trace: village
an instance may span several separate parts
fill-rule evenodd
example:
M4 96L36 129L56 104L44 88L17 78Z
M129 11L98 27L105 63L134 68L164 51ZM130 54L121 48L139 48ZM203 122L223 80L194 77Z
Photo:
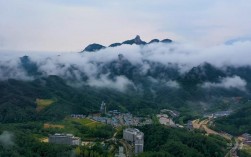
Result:
M149 116L145 117L137 117L130 113L123 113L117 110L107 110L106 102L102 102L100 106L100 110L98 113L86 115L80 114L71 114L68 119L72 119L74 121L90 121L89 124L94 123L98 123L111 126L117 129L123 127L123 139L117 139L116 137L117 131L111 139L104 139L106 140L103 142L112 141L115 143L119 142L120 146L117 152L119 152L115 156L121 157L128 156L132 156L135 154L142 153L144 149L144 133L134 127L152 124L154 123L153 119ZM49 135L47 142L51 143L60 144L74 145L78 146L82 145L83 146L93 146L96 142L82 139L82 141L80 137L76 137L72 134L68 133L57 133ZM174 111L167 109L162 109L159 114L153 115L158 119L157 123L160 124L172 127L184 127L180 125L175 123L172 118L178 117L180 113L176 111ZM63 126L57 125L53 125L45 124L44 127L55 127L59 128Z
M111 139L105 141L112 141L115 143L119 142L120 146L118 150L116 155L117 157L132 156L135 154L142 153L144 150L144 133L134 127L152 124L156 123L153 118L149 116L145 117L137 117L130 113L123 113L117 110L107 110L106 102L101 102L100 109L99 113L91 114L87 115L79 114L71 114L70 118L77 120L89 120L89 121L106 125L109 125L115 128L119 128L123 127L123 138L118 140L115 136L117 133L117 131ZM184 128L189 131L193 131L195 129L199 129L205 131L206 134L212 134L221 136L230 141L234 139L235 143L229 145L229 151L227 155L233 157L237 157L237 150L251 147L251 134L246 133L237 137L233 137L233 136L227 133L223 132L217 132L208 127L213 124L213 119L230 115L232 111L221 111L210 114L205 114L203 119L198 119L190 121L189 120L187 124L183 125L177 123L172 119L179 117L180 113L176 111L168 109L162 109L159 113L154 116L158 124L164 125L170 127L175 127ZM56 133L53 135L49 135L48 142L53 143L60 144L77 145L77 146L81 145L85 146L88 145L90 146L95 144L95 142L82 140L78 137L76 137L72 134L64 133L62 134Z

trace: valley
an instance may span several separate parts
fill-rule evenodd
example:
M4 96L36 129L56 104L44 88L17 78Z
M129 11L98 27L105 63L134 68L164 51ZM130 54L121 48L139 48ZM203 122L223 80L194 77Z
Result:
M6 149L5 145L0 146L0 155L5 156L69 156L73 154L78 157L83 156L114 156L119 154L129 156L135 156L135 143L124 140L123 131L130 127L138 129L144 133L144 151L136 155L143 156L218 157L240 155L245 157L249 152L248 136L242 140L236 140L243 135L251 133L250 128L251 72L250 66L215 65L209 62L204 62L194 65L186 65L156 61L152 58L164 55L157 47L164 47L168 55L172 55L177 48L173 40L155 40L148 42L144 41L138 35L136 38L108 47L92 44L87 46L85 50L77 53L40 58L40 60L33 56L24 56L16 58L17 62L16 69L8 66L8 59L0 62L0 74L8 78L0 80L0 132L3 136L8 135L12 144ZM72 142L62 141L58 143L52 143L50 138L56 141L60 138L68 139ZM135 53L139 55L136 61L130 55ZM129 47L133 50L124 51L124 47ZM68 60L71 56L75 60ZM100 59L104 54L105 58Z

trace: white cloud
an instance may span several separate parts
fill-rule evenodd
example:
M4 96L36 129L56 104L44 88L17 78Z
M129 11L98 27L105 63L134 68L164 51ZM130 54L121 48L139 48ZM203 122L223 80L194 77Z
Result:
M232 77L228 77L224 78L219 82L221 83L215 83L207 82L202 85L202 87L207 88L217 87L229 89L232 88L236 88L240 90L246 90L246 88L247 82L238 76L234 76Z
M11 132L5 131L0 135L0 144L4 146L5 147L13 146L14 144L14 136Z
M134 85L129 79L124 76L117 76L112 80L108 78L108 75L101 75L100 78L89 78L87 82L87 84L94 87L109 88L118 90L122 92L124 92L127 88L130 85Z
M180 88L180 86L178 82L176 81L171 80L167 82L166 81L165 85L172 88Z
M131 45L133 46L125 45L118 47L105 49L92 53L87 52L79 53L62 53L58 55L51 53L29 53L30 59L38 65L38 71L42 73L44 76L53 75L57 75L63 78L71 80L76 80L76 84L84 84L83 76L89 77L88 84L95 86L102 87L111 86L116 87L120 90L124 90L127 84L131 84L129 79L124 76L120 76L114 80L108 78L107 75L112 72L109 70L101 74L107 74L96 80L101 73L102 68L107 64L118 59L118 55L121 54L133 65L139 67L141 71L140 75L144 75L147 74L148 70L155 70L150 63L154 62L163 66L170 66L170 64L177 66L181 73L188 71L193 67L201 64L207 62L219 68L223 68L226 66L232 66L236 67L245 66L251 66L250 58L251 42L249 41L238 41L230 45L223 44L209 47L204 47L193 44L186 43L186 44L179 43L167 44L160 43L143 46ZM0 59L0 79L5 80L9 78L22 79L33 79L27 75L25 71L21 68L19 58L28 53L5 52ZM177 82L170 81L166 85L173 87L178 87ZM167 82L168 78L166 78Z

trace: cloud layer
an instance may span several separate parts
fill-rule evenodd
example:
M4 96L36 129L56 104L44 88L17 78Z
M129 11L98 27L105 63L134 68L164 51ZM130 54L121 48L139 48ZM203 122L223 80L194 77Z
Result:
M192 44L173 43L169 44L157 43L144 46L132 45L123 45L119 47L103 49L97 52L91 53L87 52L79 53L62 53L58 55L51 53L27 53L32 63L36 64L38 68L38 72L44 76L53 75L57 75L69 80L76 80L81 83L86 83L92 86L101 87L108 87L115 88L121 91L125 89L128 85L133 85L132 80L123 75L114 77L112 78L109 76L112 72L110 68L107 68L107 65L112 64L115 71L118 70L125 70L120 68L125 63L130 63L131 65L139 68L138 73L143 76L147 74L147 72L154 70L153 63L167 67L174 66L182 74L194 67L206 62L223 69L227 66L231 66L238 67L251 65L250 59L251 43L250 41L237 41L231 44L225 44L209 47L203 47ZM33 78L33 76L29 76L24 70L21 65L20 57L25 54L15 53L6 53L0 58L0 79L5 80L11 78L29 80ZM178 83L173 80L165 80L167 81L166 85L172 87L178 87ZM238 81L238 76L233 78L224 80L225 82ZM217 84L207 84L207 86L222 86ZM122 53L122 59L117 56ZM232 87L227 83L225 87ZM242 81L242 84L238 84L238 86L244 85Z
M219 83L215 83L207 82L203 84L203 87L206 88L218 87L219 88L224 88L228 89L233 88L237 88L237 89L245 91L246 89L247 82L238 76L235 76L231 77L227 77L222 79Z
M97 79L98 78L91 78L86 82L91 86L95 87L108 88L115 89L121 92L125 91L129 85L134 85L132 81L131 81L127 78L124 76L117 76L113 79L109 79L108 76L109 75L101 75L101 77Z

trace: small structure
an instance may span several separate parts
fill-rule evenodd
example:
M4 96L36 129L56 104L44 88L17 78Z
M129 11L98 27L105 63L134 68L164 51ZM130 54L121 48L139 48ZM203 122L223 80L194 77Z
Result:
M163 109L159 111L162 113L168 113L173 117L177 117L181 114L179 112L167 109Z
M78 119L82 118L86 118L86 116L82 114L71 114L71 117L74 118L80 118Z
M251 145L251 135L247 133L245 133L241 136L243 139L243 143L249 145Z
M72 145L80 145L81 141L79 137L76 137L71 134L62 134L56 133L53 135L49 135L49 143L61 144Z
M119 151L118 154L115 154L115 157L126 157L125 153L124 155L124 151L123 147L119 147Z
M193 124L191 120L190 119L187 123L186 128L189 130L193 130Z
M126 128L128 129L124 129L123 132L123 139L132 143L133 145L134 143L134 149L135 147L134 153L137 154L141 153L143 152L144 142L144 133L135 128Z

